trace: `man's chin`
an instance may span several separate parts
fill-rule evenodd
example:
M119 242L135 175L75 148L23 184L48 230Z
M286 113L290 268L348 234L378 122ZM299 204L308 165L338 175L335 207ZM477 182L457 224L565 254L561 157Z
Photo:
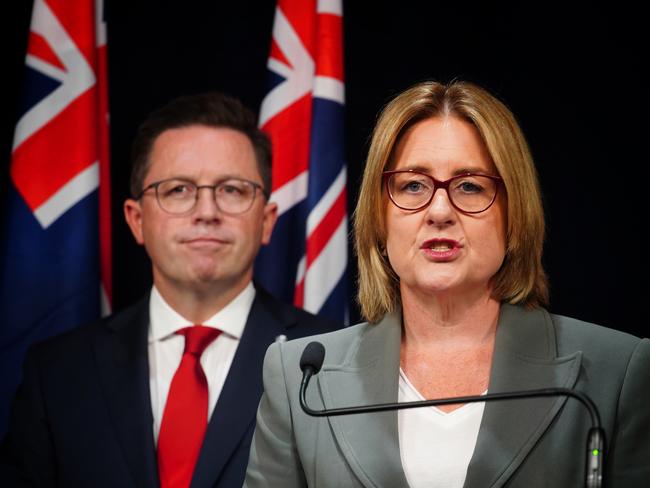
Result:
M214 287L219 285L224 286L229 280L225 279L222 275L215 270L195 270L190 279L190 283L188 283L188 286L195 287Z
M229 289L237 286L237 284L245 280L244 276L240 275L231 275L224 272L225 270L214 267L210 268L197 268L193 269L186 286L197 289Z

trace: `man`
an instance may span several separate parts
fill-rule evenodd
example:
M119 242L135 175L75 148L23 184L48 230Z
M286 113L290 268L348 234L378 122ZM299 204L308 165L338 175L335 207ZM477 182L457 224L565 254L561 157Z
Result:
M262 361L266 348L274 341L329 331L336 327L305 312L279 302L252 284L253 262L260 246L269 242L277 214L277 205L268 201L270 190L270 142L256 127L254 115L239 102L219 93L179 98L151 115L140 127L133 146L132 196L124 205L125 218L137 242L144 246L152 261L153 287L150 296L119 314L33 347L26 360L24 381L14 403L10 429L0 455L0 477L4 486L188 487L238 487L242 485L262 386Z

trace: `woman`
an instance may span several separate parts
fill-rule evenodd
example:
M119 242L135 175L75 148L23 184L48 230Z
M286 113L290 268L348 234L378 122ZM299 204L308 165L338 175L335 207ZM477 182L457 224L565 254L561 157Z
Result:
M297 400L300 380L299 358L307 342L316 339L326 346L325 364L308 391L308 404L317 409L556 387L573 388L589 395L597 404L609 444L605 469L606 486L644 486L650 476L650 341L550 313L542 308L548 301L546 277L541 264L544 221L536 173L525 139L509 109L482 89L464 81L447 85L431 82L419 84L399 95L385 108L374 131L355 217L356 250L359 262L359 303L368 322L314 338L273 345L268 351L264 369L265 393L261 401L245 486L394 487L583 486L586 436L590 425L587 413L579 402L558 397L445 406L315 419L303 413Z

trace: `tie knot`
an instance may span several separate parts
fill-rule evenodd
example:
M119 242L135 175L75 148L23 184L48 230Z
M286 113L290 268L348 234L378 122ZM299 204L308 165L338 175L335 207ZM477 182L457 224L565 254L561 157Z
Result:
M184 328L177 331L177 333L185 336L185 345L184 354L187 353L200 357L205 349L221 332L220 330L210 327L199 325L196 325Z

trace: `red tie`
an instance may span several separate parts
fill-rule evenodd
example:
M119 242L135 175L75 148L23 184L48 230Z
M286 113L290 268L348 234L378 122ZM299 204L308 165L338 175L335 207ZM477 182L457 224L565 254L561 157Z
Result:
M207 381L200 363L200 357L204 350L220 333L219 329L198 325L181 329L177 333L185 336L185 349L179 366L172 380L164 410L158 441L158 465L161 488L189 488L207 426L208 402L208 392Z

